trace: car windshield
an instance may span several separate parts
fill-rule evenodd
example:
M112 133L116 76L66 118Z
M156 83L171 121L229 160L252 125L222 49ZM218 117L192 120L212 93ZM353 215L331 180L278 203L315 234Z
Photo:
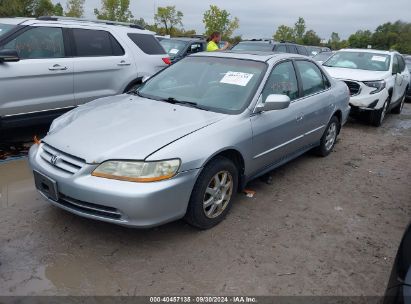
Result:
M407 67L410 72L411 72L411 60L405 60L406 64Z
M252 43L239 43L232 48L231 50L236 51L272 51L273 49L273 45L268 43L256 43L250 42Z
M0 23L0 36L4 35L6 33L16 27L16 25L6 24L4 24Z
M179 40L171 39L162 39L160 42L160 43L168 54L171 56L175 56L176 55L186 47L187 43L187 42Z
M311 55L312 56L314 56L320 53L321 52L321 48L320 47L308 46L306 47Z
M357 69L373 71L388 71L390 66L390 56L388 55L370 52L347 52L338 52L335 54L323 64L324 66L354 69Z
M321 53L320 53L314 56L313 59L317 61L323 61L327 60L331 55L332 57L332 53L330 52L323 52Z
M149 80L138 90L137 94L143 97L158 100L175 103L180 103L190 106L195 106L202 109L217 112L231 114L241 113L248 105L260 81L266 70L267 65L263 62L228 58L206 57L188 57L171 66Z

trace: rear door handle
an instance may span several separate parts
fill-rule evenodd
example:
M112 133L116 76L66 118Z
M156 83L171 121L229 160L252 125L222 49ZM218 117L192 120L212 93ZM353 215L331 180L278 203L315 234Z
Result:
M130 63L125 62L127 61L121 60L123 61L119 61L121 62L116 65L120 66L129 66L132 64Z
M49 70L52 71L63 70L67 70L67 67L63 66L65 67L58 65L60 64L55 64L51 67L49 67Z

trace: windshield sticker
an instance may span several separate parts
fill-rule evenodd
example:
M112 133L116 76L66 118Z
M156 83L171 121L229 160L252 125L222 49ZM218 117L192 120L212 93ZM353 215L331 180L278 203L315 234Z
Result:
M175 49L172 49L168 52L171 54L176 54L180 51L179 50L174 48Z
M252 74L245 73L241 72L238 72L228 71L225 75L220 81L220 83L231 84L241 86L246 86L254 75Z
M371 60L373 61L384 62L386 61L386 57L384 56L380 56L374 55Z

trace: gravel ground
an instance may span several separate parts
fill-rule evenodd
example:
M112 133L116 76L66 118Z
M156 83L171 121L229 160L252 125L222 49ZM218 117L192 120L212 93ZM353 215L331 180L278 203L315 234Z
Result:
M227 219L215 228L207 231L197 231L181 221L150 230L135 230L81 218L51 206L36 193L31 173L25 158L0 163L0 295L240 295L383 295L393 260L403 232L411 217L411 104L406 104L402 115L389 115L382 128L376 128L351 120L343 129L334 152L326 159L307 154L272 172L272 184L254 181L247 188L257 191L253 199L239 194Z

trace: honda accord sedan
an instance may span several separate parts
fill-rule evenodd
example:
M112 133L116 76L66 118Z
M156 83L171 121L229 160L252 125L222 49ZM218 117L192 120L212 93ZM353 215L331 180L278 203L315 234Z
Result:
M227 52L223 53L200 53L187 57L145 81L142 87L127 94L104 98L82 105L58 118L53 122L47 135L32 146L29 157L37 189L51 204L81 216L131 227L151 227L184 218L191 224L201 229L211 228L222 220L230 210L236 193L242 190L249 181L262 175L312 149L324 157L332 151L341 128L346 121L349 111L349 92L345 83L332 79L319 65L309 58L293 54Z

